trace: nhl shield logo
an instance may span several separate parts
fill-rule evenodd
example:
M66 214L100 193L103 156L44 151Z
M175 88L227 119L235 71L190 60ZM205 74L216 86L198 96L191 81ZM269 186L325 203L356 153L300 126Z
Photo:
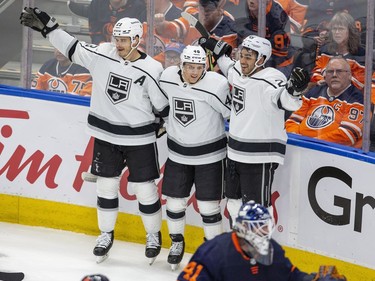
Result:
M234 86L233 89L232 93L233 93L232 99L232 103L235 114L237 115L244 110L245 106L245 89L241 88L237 86Z
M114 104L115 104L119 103L128 99L132 80L128 78L112 73L109 73L109 78L107 83L106 92L107 95Z
M174 116L181 125L185 127L187 126L196 120L195 108L193 100L189 100L173 98Z

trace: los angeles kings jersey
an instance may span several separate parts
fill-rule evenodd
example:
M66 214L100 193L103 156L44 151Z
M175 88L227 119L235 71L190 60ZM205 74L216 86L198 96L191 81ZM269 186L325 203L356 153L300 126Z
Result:
M156 142L153 107L160 112L168 106L168 101L157 82L163 69L160 63L143 53L140 59L133 62L126 61L118 55L114 43L103 43L98 46L79 41L62 30L58 29L49 34L49 40L57 49L74 62L88 68L93 78L93 83L90 110L88 118L88 131L91 136L117 145L142 145Z
M225 56L218 58L218 64L222 72L226 75L231 86L232 102L232 108L229 127L228 156L232 160L244 163L276 163L283 164L286 147L287 135L284 126L284 110L294 111L301 106L302 102L299 98L295 98L288 93L285 87L287 81L285 75L277 69L269 67L263 69L250 76L246 76L242 75L239 61L235 62Z
M221 160L226 157L226 151L227 137L225 131L225 127L224 118L228 118L230 114L230 108L229 85L226 78L214 72L207 72L203 78L196 83L191 85L184 82L181 77L179 67L175 66L170 66L162 74L159 82L163 90L168 96L170 108L167 127L169 158L175 162L188 165L197 165L213 163Z

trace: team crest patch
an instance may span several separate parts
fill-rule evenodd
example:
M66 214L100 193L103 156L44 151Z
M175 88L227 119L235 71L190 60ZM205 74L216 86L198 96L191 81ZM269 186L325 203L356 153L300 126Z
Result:
M232 103L235 114L237 115L244 110L245 106L245 89L241 88L237 86L234 86L233 89L232 93L233 93L232 99Z
M334 109L330 106L325 105L321 105L314 110L308 118L306 123L310 128L317 129L324 128L330 125L334 122L335 117L335 113Z
M48 90L53 92L62 93L67 93L68 91L68 87L64 80L60 79L55 77L48 80Z
M130 91L131 85L132 80L128 78L112 73L110 73L109 76L106 89L106 93L110 100L115 104L119 103L128 99Z
M187 126L196 120L196 116L194 102L195 101L191 100L173 98L173 104L174 116L181 125L185 127Z

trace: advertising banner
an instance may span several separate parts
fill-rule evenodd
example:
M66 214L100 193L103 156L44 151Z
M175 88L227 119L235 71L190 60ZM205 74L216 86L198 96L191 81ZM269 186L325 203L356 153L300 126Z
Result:
M322 254L372 268L375 268L373 236L375 236L375 166L372 161L364 161L359 157L347 157L344 152L337 153L317 150L312 144L310 148L288 144L285 164L276 170L272 196L274 217L276 222L275 238L282 244ZM89 99L85 102L73 102L61 98L57 103L50 95L33 97L34 92L8 95L0 93L0 193L59 202L96 208L96 183L84 182L81 177L82 172L89 172L92 156L93 140L86 133L86 121L89 110ZM120 187L120 212L138 215L138 204L132 190L127 188L127 172L125 168ZM167 154L166 137L164 136L158 140L159 157L161 176L156 182L160 191ZM197 210L195 198L193 192L187 212L187 224L201 226L201 218ZM225 217L223 225L228 226L228 221ZM224 212L225 199L222 203ZM165 205L165 198L161 203ZM165 220L165 206L163 214Z

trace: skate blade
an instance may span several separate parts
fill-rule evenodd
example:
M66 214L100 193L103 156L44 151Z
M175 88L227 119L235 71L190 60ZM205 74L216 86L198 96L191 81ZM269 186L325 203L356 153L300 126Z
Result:
M108 253L103 256L97 256L96 258L96 262L97 264L101 263L108 258L109 254L108 256Z
M99 177L88 172L82 172L81 175L82 180L87 181L85 182L90 182L95 183L97 181L97 177Z
M175 271L179 268L180 264L170 264L172 272L173 271Z
M152 257L154 258L149 258L149 265L151 266L154 262L156 259L156 257Z

